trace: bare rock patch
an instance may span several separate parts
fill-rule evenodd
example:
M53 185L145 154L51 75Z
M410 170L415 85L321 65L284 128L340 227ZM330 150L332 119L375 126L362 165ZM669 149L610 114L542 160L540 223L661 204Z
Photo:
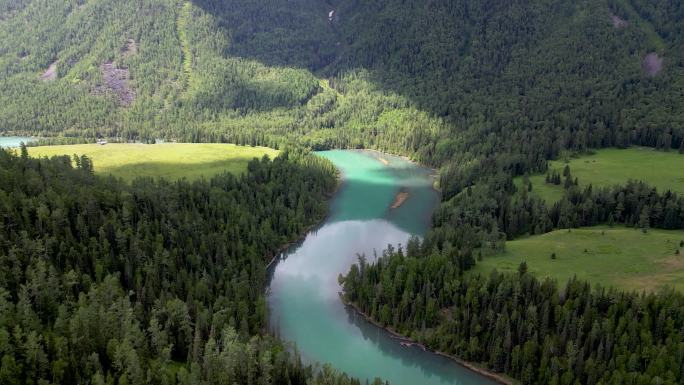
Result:
M654 52L650 52L644 57L642 61L642 67L644 71L647 75L652 77L655 76L662 71L663 65L663 58Z
M40 79L43 81L53 81L57 79L57 61L56 61L49 65L49 66L47 70L41 74Z
M610 18L614 28L619 29L624 28L628 26L628 22L627 21L612 13L610 13Z
M121 106L129 106L135 99L135 92L129 87L130 74L128 69L118 67L112 62L105 62L99 67L103 77L104 84L98 85L93 92L97 95L113 94Z

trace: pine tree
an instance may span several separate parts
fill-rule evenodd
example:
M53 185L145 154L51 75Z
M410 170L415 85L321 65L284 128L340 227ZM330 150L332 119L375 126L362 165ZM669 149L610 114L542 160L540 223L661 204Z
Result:
M28 152L26 144L23 142L21 142L20 146L20 150L21 158L24 160L28 159Z
M642 210L639 217L639 226L642 231L642 232L646 233L650 227L650 213L649 208L645 205Z

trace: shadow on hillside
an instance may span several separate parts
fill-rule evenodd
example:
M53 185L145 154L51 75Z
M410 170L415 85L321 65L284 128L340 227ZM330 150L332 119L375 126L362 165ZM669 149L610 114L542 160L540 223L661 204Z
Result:
M615 87L627 77L639 76L639 69L628 64L643 46L635 36L628 45L623 36L615 32L606 5L597 3L589 5L588 12L580 12L573 3L554 2L542 5L532 2L467 2L461 6L451 2L406 2L394 1L368 2L333 0L252 1L248 0L190 0L196 5L215 17L223 33L231 38L224 55L253 59L269 66L305 68L324 78L332 78L348 70L369 69L372 84L384 91L395 93L409 99L414 106L434 116L449 116L461 126L496 124L506 127L517 119L516 125L531 124L543 117L559 113L577 114L576 109L591 109L598 103L585 95L599 95L607 104L616 102ZM632 94L620 98L630 102ZM587 52L577 56L578 50Z
M446 72L432 71L430 77L437 79L429 82L417 80L425 78L425 73L415 73L409 68L415 65L390 62L400 57L407 61L419 61L432 60L419 54L424 41L402 41L402 37L386 36L381 34L394 35L396 26L387 29L378 24L388 22L383 17L364 14L362 18L346 18L357 5L336 0L322 1L311 0L265 1L233 0L229 5L220 0L191 0L195 5L213 16L224 36L230 36L230 42L224 52L224 57L238 57L254 60L271 67L286 67L307 69L321 78L333 78L345 72L364 69L369 70L371 83L382 90L409 98L415 106L433 115L444 116L447 112L444 106L452 102L444 91L452 84L451 75ZM463 51L462 47L453 52L446 50L440 53L449 57L443 60L454 61ZM454 40L442 35L441 45ZM403 19L402 24L408 28L411 21ZM444 89L436 93L435 85ZM358 31L362 25L366 30Z
M327 17L331 6L322 1L307 0L271 1L236 0L228 2L220 0L192 0L193 4L201 8L216 18L219 27L226 36L230 36L230 43L225 55L254 59L268 66L305 68L315 72L328 65L334 61L337 53L336 45L337 37Z

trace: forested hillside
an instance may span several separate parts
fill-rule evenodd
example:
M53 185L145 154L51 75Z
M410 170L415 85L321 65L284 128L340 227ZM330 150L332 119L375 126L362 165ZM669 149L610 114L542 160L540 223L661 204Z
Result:
M546 161L566 150L637 144L662 148L679 148L684 139L682 49L682 6L673 3L636 0L576 1L545 0L536 2L466 0L438 3L391 0L368 2L338 0L327 3L312 0L278 1L145 0L140 2L71 1L2 3L7 12L0 22L0 74L0 125L3 131L44 135L105 136L145 139L160 137L189 141L221 141L277 147L295 141L315 149L338 147L369 147L409 156L440 169L440 186L447 201L474 184L488 201L468 201L478 218L462 218L474 230L467 235L472 240L499 236L494 228L513 191L512 176L546 170ZM450 243L458 244L462 237L455 235Z
M274 160L252 160L247 173L239 178L227 173L208 180L170 182L139 178L131 186L114 179L105 179L92 175L92 163L84 156L73 169L69 157L37 160L0 150L0 347L0 384L228 384L265 384L356 383L328 369L315 375L290 349L263 333L266 327L265 286L267 262L283 244L294 239L325 214L325 198L335 186L334 173L327 161L288 151Z
M644 144L678 147L682 139L681 96L681 6L634 0L564 2L557 0L535 2L466 0L441 3L387 1L365 2L339 0L328 3L311 0L277 1L145 0L137 3L69 0L51 2L7 0L1 5L7 11L0 22L2 108L0 122L4 131L52 135L58 134L136 138L164 137L196 141L231 141L275 146L290 138L316 147L365 146L413 155L428 163L441 166L455 158L499 151L525 152L525 166L532 166L568 147ZM649 53L657 54L663 67L650 76L643 66Z
M438 169L443 202L422 245L412 242L407 258L389 250L386 259L347 275L346 297L374 318L440 349L478 361L533 384L605 383L677 383L682 381L682 300L680 294L639 295L593 290L575 281L565 288L526 275L462 278L481 253L499 250L507 239L559 228L606 223L682 229L684 203L678 195L636 181L601 189L579 183L572 175L549 175L550 182L563 185L562 200L550 204L516 186L513 177L547 172L548 160L594 148L640 145L667 151L684 147L684 5L676 1L626 0L459 0L455 1L383 0L373 1L121 0L0 1L0 133L94 138L98 136L145 140L161 138L193 142L230 142L280 148L293 142L312 149L371 148L408 156ZM230 345L231 335L252 335L263 328L263 257L321 215L323 192L331 188L330 169L311 175L284 161L253 163L245 178L219 177L207 182L166 184L140 180L129 189L90 177L86 170L70 170L66 161L31 161L3 155L10 187L4 190L6 246L5 283L3 333L0 339L6 377L34 383L40 379L120 376L159 378L176 366L165 362L185 362L181 378L209 378L211 359L193 365L200 352L264 352L260 362L298 384L311 374L283 354L279 344L256 339L250 347ZM87 324L83 317L106 317L116 303L113 327L91 333L122 333L91 337L98 356L85 359L71 349L90 349L73 330ZM213 249L210 239L220 234L228 237L231 249ZM254 370L229 380L256 379ZM217 224L239 222L239 230ZM97 255L93 260L80 260L76 255ZM227 314L213 312L214 307L228 308ZM232 194L213 194L218 187ZM47 293L58 293L59 305ZM415 271L412 279L396 278ZM73 208L55 206L64 200Z

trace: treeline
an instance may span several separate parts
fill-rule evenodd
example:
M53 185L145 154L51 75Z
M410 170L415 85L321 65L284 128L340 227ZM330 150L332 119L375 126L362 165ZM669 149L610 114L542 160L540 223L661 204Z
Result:
M380 259L376 256L370 264L364 255L341 280L345 299L374 320L433 349L484 365L493 371L505 373L525 384L677 384L684 380L684 295L669 288L655 293L629 293L597 287L592 290L588 283L572 280L565 286L550 280L542 282L527 274L526 263L521 264L518 275L502 275L494 271L488 278L466 272L481 258L504 249L506 240L528 234L542 234L554 229L607 224L618 224L636 227L647 233L649 228L684 229L684 199L669 191L661 192L640 181L628 181L625 185L602 188L582 187L567 166L562 174L548 173L548 183L564 184L564 198L550 205L531 192L531 183L525 178L520 190L510 183L502 183L496 195L488 195L482 192L487 186L476 185L469 187L438 209L434 219L436 227L422 240L411 238L405 248L389 246ZM492 181L510 181L505 176Z
M684 199L670 191L660 193L654 188L642 182L629 181L626 185L595 189L590 185L583 188L568 182L564 197L547 209L543 201L537 198L528 198L525 193L510 206L502 216L507 219L501 224L509 238L525 234L541 234L556 228L567 228L605 224L622 224L647 231L650 227L665 229L684 229Z
M494 271L487 277L471 274L464 275L447 255L433 253L414 239L409 242L406 250L390 248L378 259L369 264L363 256L342 279L345 299L378 322L395 330L432 349L483 365L493 371L510 375L525 384L566 385L681 384L684 380L684 295L673 290L666 290L656 293L627 293L599 287L592 289L589 284L572 279L565 286L548 279L542 282L526 272L526 265L521 265L518 274L501 274Z
M116 179L93 176L93 164L87 157L71 158L31 159L23 148L20 156L0 150L0 342L0 384L237 384L359 384L328 368L320 372L304 365L293 350L264 334L267 324L265 291L267 263L279 247L301 235L303 231L325 215L325 201L336 185L333 165L319 158L297 151L286 151L275 159L253 160L242 177L225 174L194 182L139 179L128 185Z
M581 187L577 178L573 178L570 168L566 167L563 178L558 172L547 173L548 183L563 184L563 196L558 202L547 202L532 192L530 181L525 177L522 187L518 189L506 175L492 178L490 185L472 185L438 208L433 219L434 228L426 237L425 243L433 249L452 256L461 270L467 270L474 265L479 257L504 250L505 241L524 235L542 234L553 230L603 224L613 225L618 224L638 228L646 231L650 228L673 229L684 229L684 198L670 191L659 192L654 188L641 181L628 181L623 185L595 189L592 185Z
M571 4L556 0L537 2L471 0L439 4L390 0L371 3L340 1L327 4L310 0L282 2L144 0L139 4L96 1L84 3L63 0L46 6L33 0L14 8L3 24L0 85L3 91L0 125L7 131L39 135L102 136L144 140L163 138L184 141L222 141L278 147L293 140L311 148L368 147L409 155L429 165L444 168L442 184L449 198L462 189L462 166L480 167L482 162L494 162L501 171L540 171L544 160L558 156L561 151L635 144L679 149L684 137L678 88L684 78L679 65L677 7L663 3L636 4L637 15L661 27L666 68L655 77L644 76L640 60L652 47L652 37L636 19L627 28L615 29L610 21L609 12L629 17L621 2L585 0ZM107 60L130 71L131 85L138 96L131 106L122 109L112 98L92 94L103 79L98 66ZM56 81L39 81L40 74L56 61L58 70ZM129 38L135 43L135 52L130 51Z

